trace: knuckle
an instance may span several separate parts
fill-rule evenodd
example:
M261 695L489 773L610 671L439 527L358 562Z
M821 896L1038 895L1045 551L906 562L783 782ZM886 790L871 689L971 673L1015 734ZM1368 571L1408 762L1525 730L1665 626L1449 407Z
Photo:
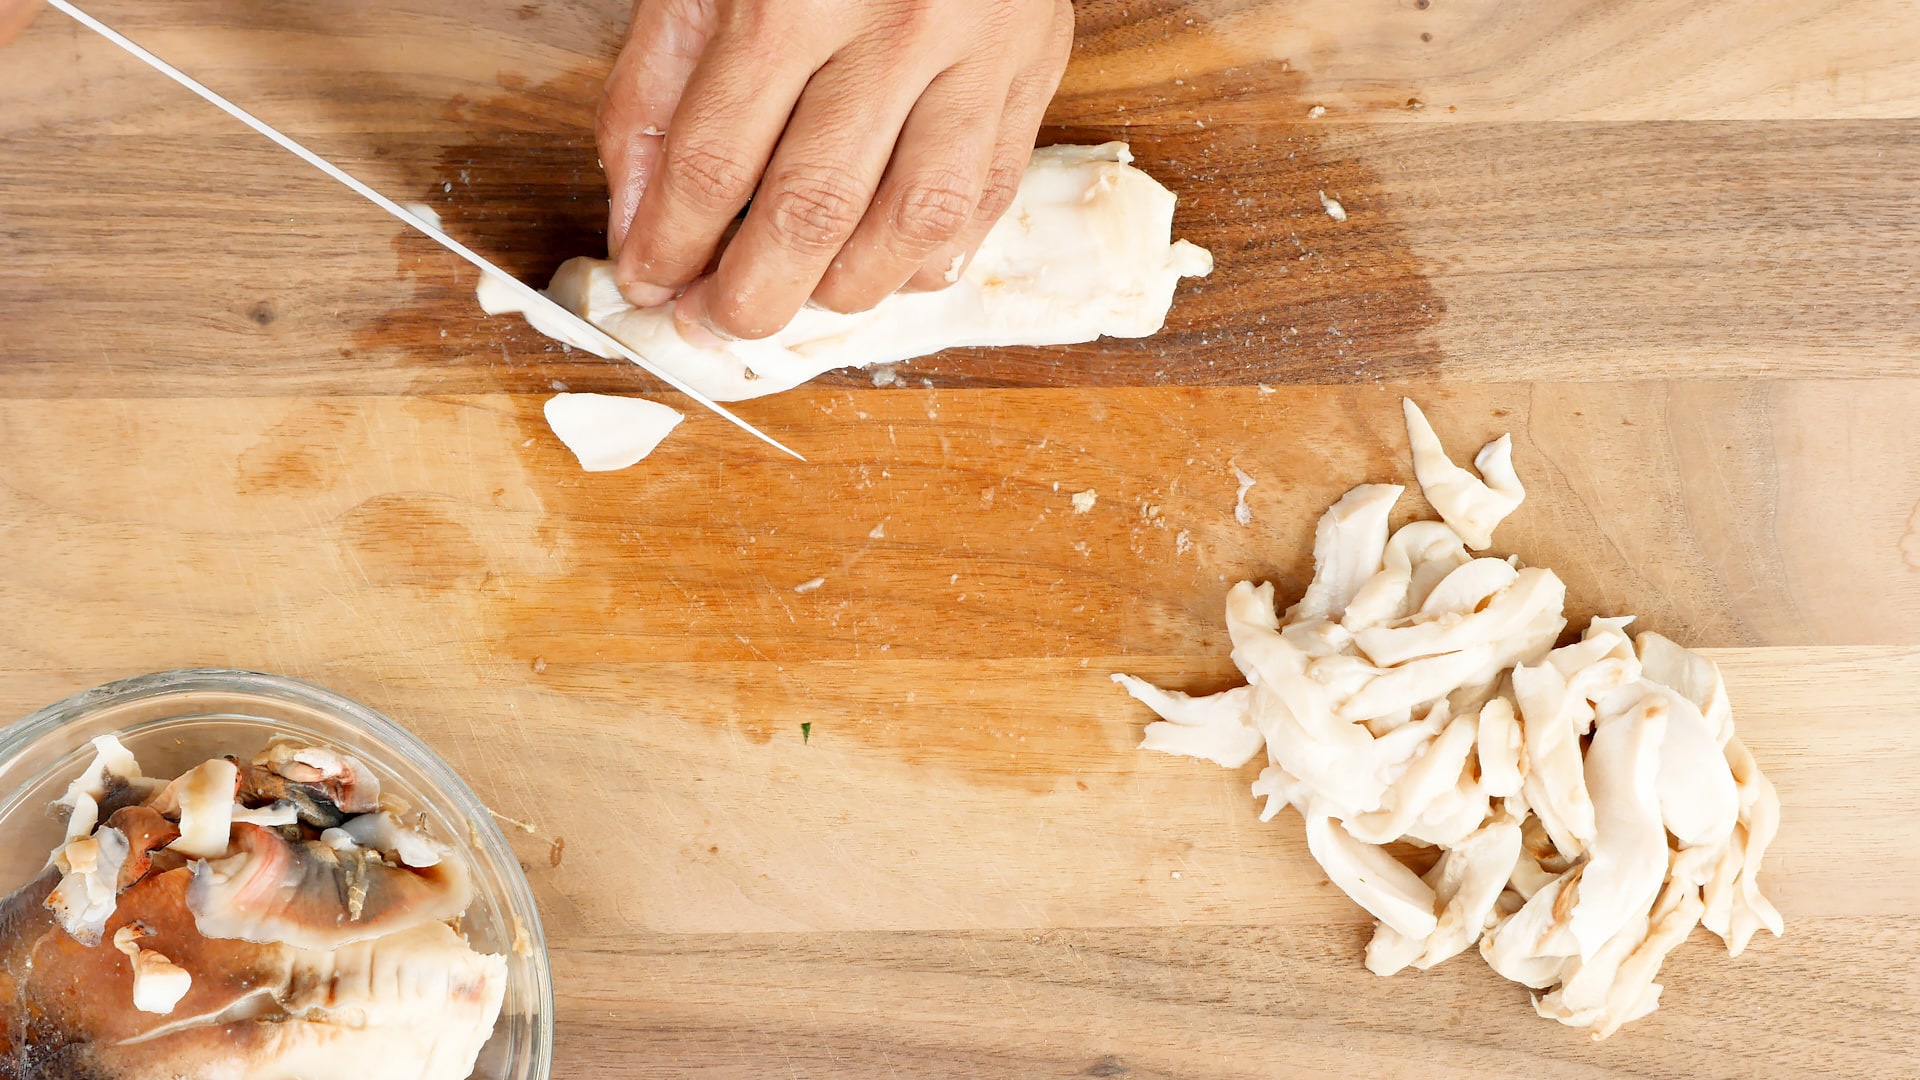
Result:
M715 37L725 39L731 48L742 50L751 59L776 59L788 50L782 48L791 44L796 31L820 13L809 10L817 5L789 2L785 3L735 3L728 5L720 12Z
M870 8L875 32L895 41L902 40L901 35L922 36L933 27L943 9L943 5L932 0L883 0Z
M926 36L940 28L941 21L950 9L949 5L930 0L904 0L899 5L900 17L905 29L917 36Z
M969 222L973 208L972 186L967 177L956 171L946 171L923 177L910 184L895 203L892 216L892 227L900 237L918 246L930 246L951 238Z
M828 254L838 249L853 232L865 209L865 202L852 180L835 171L819 170L794 174L764 196L769 226L777 239L793 249L808 253Z
M984 220L997 220L1012 204L1016 198L1024 171L1020 165L1011 163L995 164L989 175L975 209L976 218Z
M743 202L751 194L755 178L753 170L734 153L700 144L677 146L669 143L663 172L675 189L703 207L716 210L731 209Z

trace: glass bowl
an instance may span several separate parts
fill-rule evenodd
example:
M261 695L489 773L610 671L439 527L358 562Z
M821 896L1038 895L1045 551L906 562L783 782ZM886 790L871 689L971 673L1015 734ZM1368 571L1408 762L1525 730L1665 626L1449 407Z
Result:
M256 754L274 733L292 733L350 753L378 773L382 785L428 815L427 831L467 864L475 896L458 926L476 950L508 956L508 983L500 1018L471 1075L479 1080L548 1080L551 1070L553 1000L545 939L528 881L486 807L443 760L417 738L371 708L329 691L291 678L236 670L192 669L158 673L110 683L48 706L0 731L0 896L34 879L64 835L64 824L46 811L94 756L91 738L113 733L129 748L149 776L174 776L213 756Z

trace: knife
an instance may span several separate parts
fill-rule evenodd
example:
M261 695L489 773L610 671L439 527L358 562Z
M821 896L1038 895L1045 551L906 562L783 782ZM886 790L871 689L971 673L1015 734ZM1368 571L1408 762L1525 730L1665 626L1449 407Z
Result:
M768 444L805 462L804 456L770 437L677 377L654 364L622 342L520 280L356 178L203 85L66 0L47 0L48 3L337 181L482 271L506 282L521 299L568 325L572 332L610 352L622 356L717 415Z

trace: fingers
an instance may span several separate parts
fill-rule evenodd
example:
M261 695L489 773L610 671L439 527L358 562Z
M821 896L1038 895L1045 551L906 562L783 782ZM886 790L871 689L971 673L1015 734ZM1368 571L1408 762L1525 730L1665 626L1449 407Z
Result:
M630 303L644 307L664 303L701 271L716 248L724 229L753 193L795 106L815 69L831 52L821 27L779 23L777 12L797 13L798 5L741 6L750 9L745 16L716 18L707 47L686 86L619 251L615 277Z
M904 284L937 248L950 242L970 225L995 152L995 127L980 120L1001 109L1005 76L984 63L948 70L935 79L909 113L872 205L813 291L812 300L833 311L863 311L873 306Z
M681 326L697 339L703 328L722 338L764 337L780 330L800 308L863 219L894 148L896 134L934 73L901 70L882 42L872 49L838 55L816 73L795 108L745 223L721 257L716 273L691 285L675 310Z
M714 14L712 0L637 0L626 42L608 78L597 112L596 143L609 188L608 255L616 255L622 246L636 208L661 155L663 137L710 36Z
M986 235L1013 202L1031 156L1044 113L1064 73L1072 43L1073 13L1070 3L1063 0L1057 6L1050 36L1038 59L1014 80L1007 95L988 172L970 221L952 239L934 249L905 284L909 291L936 291L955 283Z
M0 46L5 46L18 37L37 14L42 6L41 0L0 0Z

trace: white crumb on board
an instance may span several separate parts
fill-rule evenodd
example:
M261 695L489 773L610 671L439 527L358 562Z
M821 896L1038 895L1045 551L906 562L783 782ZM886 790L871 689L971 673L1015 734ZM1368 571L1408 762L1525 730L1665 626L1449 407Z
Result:
M801 594L809 593L822 587L825 583L826 579L822 576L810 579L793 587L793 592Z
M1235 463L1230 463L1238 483L1234 514L1236 522L1244 527L1252 523L1252 512L1246 500L1247 492L1258 482Z
M1327 215L1337 222L1345 222L1348 218L1348 214L1340 202L1329 197L1324 191L1320 191L1318 195Z
M1176 555L1182 555L1191 550L1192 546L1190 530L1182 530L1176 534L1175 543L1175 549Z
M898 372L893 366L881 365L874 368L872 373L871 380L874 387L881 388L893 385L898 382Z
M1097 493L1093 488L1076 493L1071 496L1072 505L1076 514L1084 514L1090 512L1095 506L1097 499Z
M874 539L876 540L885 538L885 523L882 522L873 527L868 534L869 539Z
M1323 105L1316 105L1309 110L1307 115L1309 119L1318 119L1325 116L1327 111Z

